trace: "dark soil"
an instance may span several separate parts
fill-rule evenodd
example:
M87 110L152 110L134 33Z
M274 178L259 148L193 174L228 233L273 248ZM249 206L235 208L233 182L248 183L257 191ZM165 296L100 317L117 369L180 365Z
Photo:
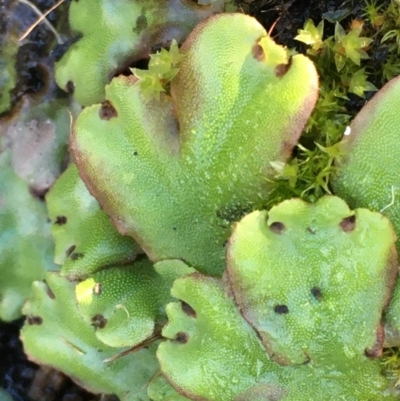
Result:
M53 370L41 369L26 359L18 336L23 320L10 324L0 323L0 387L4 387L11 395L15 401L76 401L115 400L115 398L94 396L79 388L67 378ZM324 17L333 22L338 19L345 27L352 19L361 18L364 2L360 0L288 0L244 0L239 2L242 9L247 13L254 16L264 25L267 30L277 21L276 25L271 34L278 43L291 47L295 47L300 51L305 52L305 48L298 42L293 39L306 20L312 18L316 24ZM59 57L60 48L54 45L53 36L42 23L29 35L29 43L21 47L18 56L19 83L13 94L15 103L23 94L41 92L49 83L45 81L49 76L49 67L55 58ZM13 15L10 8L15 6L16 2L9 0L0 0L0 35L13 23ZM55 25L65 29L65 13L58 10L50 14L48 18ZM56 0L31 0L38 8L44 11L56 3ZM334 34L334 23L326 24L325 33L329 36ZM28 7L25 11L27 20L31 21L34 16ZM67 0L63 6L65 10L69 2ZM390 0L382 0L377 3L386 3ZM18 7L26 7L19 3Z
M275 28L271 34L277 42L291 48L295 48L301 51L305 52L305 46L293 39L297 34L297 31L303 27L306 20L311 19L317 24L324 18L333 24L327 24L324 31L326 36L330 36L334 34L334 22L338 21L344 26L353 19L361 19L365 2L361 0L333 0L329 1L323 0L257 0L253 1L249 0L242 2L246 9L247 13L256 17L259 22L268 30L277 21ZM382 0L377 3L383 3L387 1Z
M325 20L324 31L324 38L329 37L334 35L335 23L338 22L346 29L354 19L363 19L363 15L365 3L365 0L251 0L240 1L242 7L246 13L252 15L269 31L270 27L276 22L276 24L271 34L275 41L290 48L296 48L299 52L306 53L306 45L294 39L299 29L303 28L304 24L308 19L312 19L316 25L323 19ZM349 99L346 110L355 112L361 109L366 100L350 93L348 95ZM374 44L373 52L370 52L371 60L380 63L384 62L387 52L380 44ZM391 0L376 0L377 5L384 5L385 9L389 4ZM370 80L379 88L381 85L379 81L375 82L371 76ZM370 92L370 97L375 93Z
M53 33L43 24L39 24L28 36L23 42L17 44L19 48L17 56L17 71L18 77L16 86L11 92L11 101L15 106L24 94L40 97L44 92L57 92L57 96L65 96L64 92L57 88L52 78L53 72L53 66L56 55L53 50L56 46L56 41ZM37 20L38 16L31 7L24 3L17 0L0 0L0 47L2 43L2 40L16 42L33 22ZM47 16L47 20L52 24L63 37L67 37L69 31L67 17L67 11L70 0L67 0L59 7L53 11ZM47 12L58 0L31 0L30 2L43 12Z
M27 360L23 350L22 344L19 338L19 331L23 324L23 319L10 324L0 323L0 387L5 388L15 401L118 401L117 397L107 397L95 396L87 392L80 388L64 375L50 368L45 367L39 368L39 366Z

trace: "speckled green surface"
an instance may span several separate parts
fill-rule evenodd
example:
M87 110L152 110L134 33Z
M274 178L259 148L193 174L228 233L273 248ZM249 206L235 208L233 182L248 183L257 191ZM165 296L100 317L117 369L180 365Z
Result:
M68 168L56 181L46 196L48 211L51 222L51 230L55 243L55 262L62 266L61 273L73 279L85 277L109 265L133 261L141 250L132 238L120 235L110 221L108 216L101 210L97 201L88 191L79 176L77 168L73 163Z
M341 400L351 401L372 400L395 400L399 397L389 390L390 382L381 375L381 366L379 361L366 357L363 352L358 355L348 355L340 347L335 356L299 365L283 366L270 359L256 333L241 316L233 298L226 293L221 281L195 273L190 276L176 280L172 289L172 294L182 301L168 304L167 311L169 322L163 330L163 334L168 340L160 344L157 354L163 372L167 379L180 393L193 400L218 401L258 401ZM315 343L324 335L328 339L333 335L328 329L324 333L315 332ZM354 326L347 321L342 321L341 332L352 330Z
M96 327L96 335L102 342L115 347L132 347L140 343L152 335L155 329L156 319L162 315L166 303L171 299L170 294L171 282L164 280L157 274L148 260L144 259L137 262L119 267L110 267L95 274L86 280L78 284L76 288L76 297L78 301L78 311L84 319Z
M167 304L167 311L169 322L164 328L162 335L170 340L160 344L157 354L162 370L168 381L189 398L193 399L197 398L208 400L232 400L234 396L250 386L271 368L271 377L276 376L272 371L274 363L269 360L255 333L240 315L232 299L226 298L220 281L195 273L194 275L179 279L175 282L172 291L173 296L183 301Z
M382 313L391 297L398 270L395 246L395 234L389 221L380 214L364 209L350 210L344 201L337 197L325 196L313 204L308 204L299 199L288 200L274 207L269 211L255 212L248 215L237 224L229 244L227 257L228 275L235 298L242 313L259 334L270 357L281 364L301 364L311 361L322 364L326 361L340 359L344 355L348 358L362 357L366 351L370 353L382 331L381 323ZM383 345L381 339L379 352Z
M152 51L152 47L167 45L174 39L181 42L200 21L213 14L233 7L232 1L217 0L206 6L199 6L194 2L175 0L149 1L137 0L133 1L129 0L87 0L78 2L72 1L69 12L70 27L82 37L70 47L67 52L56 65L56 79L59 86L65 90L73 90L75 99L84 106L103 101L105 97L104 87L116 73L120 73L134 62L147 57Z
M335 193L348 202L351 207L364 207L376 211L380 211L393 223L397 236L400 237L400 205L399 201L400 179L399 161L400 157L399 136L399 125L396 120L400 99L400 76L393 79L388 83L367 103L354 120L350 126L350 135L343 137L343 145L344 156L337 160L337 173L332 182ZM400 330L400 292L397 288L387 316L388 326L392 330ZM399 241L397 239L397 249L400 249Z
M382 314L392 294L397 268L394 232L388 220L377 212L381 210L397 225L397 128L395 120L399 98L399 78L391 82L357 117L351 127L351 135L343 145L346 158L336 161L340 171L333 181L335 190L349 202L350 208L336 196L324 197L311 206L296 198L260 212L269 197L270 162L285 162L314 106L318 84L314 65L301 55L289 59L286 51L272 42L255 20L243 15L217 16L195 29L181 49L185 57L179 73L159 99L146 103L134 76L116 78L103 92L113 73L149 51L142 43L166 44L175 32L165 21L165 9L179 11L174 0L163 3L153 19L152 1L146 10L135 3L86 0L71 3L71 21L82 35L58 65L58 79L65 90L75 87L75 95L81 104L104 103L86 108L74 128L72 149L84 181L99 203L89 193L72 165L47 196L56 244L56 258L68 279L56 273L47 273L47 282L34 282L34 296L23 309L28 318L22 334L30 358L56 367L82 382L90 390L116 394L124 401L182 401L188 399L207 401L298 401L302 400L393 401L400 398L389 379L383 376L379 358L383 343ZM115 359L125 348L160 336L166 304L167 322L157 354L165 378L161 378L154 345ZM400 292L398 288L384 318L393 332L400 328ZM228 269L222 280L195 272L191 265L207 275L222 276L227 249ZM130 263L139 253L138 242L156 265L142 256L134 264ZM124 237L117 233L102 208L107 212ZM161 43L155 32L165 28ZM86 279L75 286L69 279ZM125 10L126 24L118 24ZM98 24L87 24L92 17Z
M160 374L153 378L149 385L148 390L148 395L152 401L185 401L189 399L179 394L166 380L160 373Z
M180 71L171 83L171 96L162 95L160 101L154 100L145 104L132 76L115 79L106 89L107 103L86 108L79 116L72 139L72 150L83 179L120 231L135 238L153 261L171 258L178 258L208 274L221 275L224 268L224 245L229 236L231 223L264 201L268 197L269 189L267 181L271 161L285 159L296 141L314 105L317 93L317 77L313 64L302 55L294 56L290 62L286 51L271 40L261 26L253 18L240 14L218 15L197 26L182 47L185 59L180 66Z
M116 348L105 345L96 336L94 327L80 318L74 299L74 289L75 285L57 273L52 272L47 274L46 283L37 281L33 283L34 298L25 305L23 311L27 318L27 322L22 330L21 335L25 351L30 359L39 363L52 366L77 380L83 387L96 393L116 394L123 401L147 401L147 384L158 369L158 364L154 355L156 344L150 347L109 362L104 361L116 355L125 350L124 348Z
M400 77L396 77L384 86L364 107L355 118L350 126L350 135L343 137L343 145L344 156L338 159L336 164L338 168L337 173L333 178L332 183L335 194L343 198L352 207L364 207L376 211L381 211L394 225L397 233L400 233L400 171L399 162L400 156L399 135L399 125L396 119L400 102Z

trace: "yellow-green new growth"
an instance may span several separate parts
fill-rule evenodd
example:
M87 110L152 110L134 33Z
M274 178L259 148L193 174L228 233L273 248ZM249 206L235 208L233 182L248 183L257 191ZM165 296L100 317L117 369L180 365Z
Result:
M284 161L289 155L315 103L318 89L318 78L313 64L303 55L290 57L285 49L274 43L260 24L251 17L240 14L217 15L198 25L180 49L185 57L180 63L179 73L171 81L170 96L161 93L160 99L144 102L141 89L134 77L122 77L115 79L106 89L107 102L84 109L78 119L72 141L74 157L85 183L122 233L133 236L153 261L168 259L181 259L209 274L221 275L224 267L224 245L230 234L230 224L255 207L260 207L268 198L270 188L267 181L271 174L270 161ZM165 63L155 63L155 68L165 71ZM178 56L174 49L172 55L174 63Z
M148 70L142 70L135 68L130 70L138 79L137 85L139 85L143 98L146 103L153 99L159 100L161 92L165 92L168 83L175 77L179 70L178 66L185 56L179 52L179 48L177 43L174 39L169 50L163 49L155 54L150 55L150 59L148 67Z
M69 13L69 19L72 30L81 37L72 44L62 58L56 64L55 78L58 84L62 89L73 93L76 101L85 106L104 101L105 97L105 85L111 81L112 77L121 73L134 63L148 57L153 46L161 45L165 46L175 38L181 42L197 24L209 16L223 11L233 3L232 1L216 0L200 7L193 2L169 0L162 1L154 0L102 0L87 0L79 2L75 1L71 2ZM154 88L155 81L149 85Z

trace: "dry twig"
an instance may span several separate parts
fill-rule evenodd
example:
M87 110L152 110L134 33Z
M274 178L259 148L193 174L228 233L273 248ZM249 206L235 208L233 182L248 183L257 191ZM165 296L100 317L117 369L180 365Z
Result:
M33 30L38 25L42 22L52 31L56 38L59 45L64 43L59 34L51 24L46 18L48 14L58 7L61 4L66 0L60 0L53 6L47 11L43 14L37 7L28 0L18 0L18 1L31 7L39 16L39 17L25 32L19 39L20 42L25 39Z

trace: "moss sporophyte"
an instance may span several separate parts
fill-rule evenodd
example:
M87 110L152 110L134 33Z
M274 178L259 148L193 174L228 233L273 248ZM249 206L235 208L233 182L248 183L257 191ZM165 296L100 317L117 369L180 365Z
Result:
M344 88L360 96L375 88L362 70L370 41L355 24L348 32L337 23L334 37L323 40L323 26L308 22L297 38L310 45L309 57L291 52L275 43L256 19L239 13L213 15L198 24L179 47L168 34L169 49L160 49L150 58L148 71L136 70L110 80L109 54L121 37L117 34L102 45L108 59L89 72L90 79L77 75L75 67L94 33L87 33L73 45L55 69L59 84L71 82L77 102L86 106L74 120L70 141L71 162L45 196L50 223L41 231L50 230L55 244L55 266L34 281L32 293L21 312L28 317L20 335L30 360L56 367L93 392L117 395L123 401L171 401L200 400L213 401L400 400L396 377L381 368L384 346L399 346L400 302L397 253L400 228L400 207L397 199L400 183L397 109L400 104L400 78L394 78L371 98L350 124L350 116L339 117L329 124L336 97L343 100ZM16 223L11 197L1 198L0 218L21 238L25 227ZM326 68L343 78L336 92L319 77L313 60L319 55ZM26 183L12 176L12 149L7 148L0 159L9 185L27 192ZM78 11L90 6L100 15L103 7L89 0L71 3L72 26L81 26ZM132 7L139 32L151 29L151 14ZM118 55L121 65L127 62L126 49L121 44ZM32 213L46 213L41 209L26 201ZM379 11L367 8L378 25ZM313 136L320 122L327 131ZM136 32L138 44L146 38ZM103 60L99 52L89 57ZM201 11L215 12L202 5Z

